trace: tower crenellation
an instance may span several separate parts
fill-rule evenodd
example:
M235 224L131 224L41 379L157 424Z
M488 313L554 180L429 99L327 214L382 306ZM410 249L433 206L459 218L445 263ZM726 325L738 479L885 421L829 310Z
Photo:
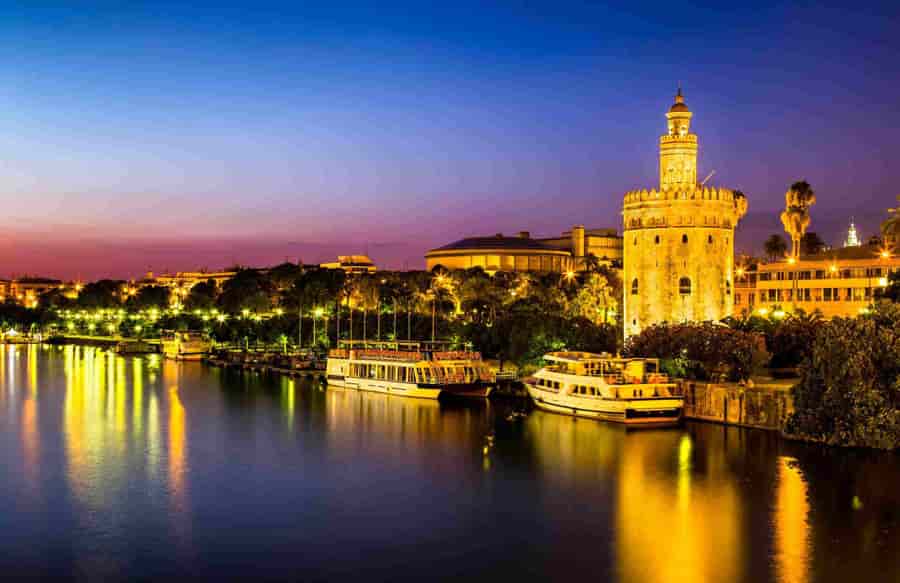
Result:
M680 88L667 114L667 132L659 140L659 188L634 190L625 194L623 209L624 234L625 332L627 337L654 323L669 322L719 320L732 312L733 231L748 207L746 199L730 189L697 183L698 137L691 132L692 113L687 106Z

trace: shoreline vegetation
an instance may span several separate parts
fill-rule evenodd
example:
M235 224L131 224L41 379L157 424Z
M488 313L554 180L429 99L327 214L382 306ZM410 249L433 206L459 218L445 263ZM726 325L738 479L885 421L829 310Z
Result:
M538 367L545 352L568 349L660 358L669 375L687 380L737 383L750 390L760 376L794 376L792 395L795 410L786 419L781 433L788 438L836 446L896 449L900 446L900 310L888 295L859 317L824 320L819 315L777 310L763 316L731 317L717 323L665 324L651 326L622 344L621 311L622 287L615 271L590 258L585 271L577 273L486 273L480 269L348 274L342 271L285 263L266 270L239 269L234 277L218 287L212 280L198 283L185 293L173 294L169 288L151 285L139 288L124 281L103 280L87 284L74 300L55 290L40 296L34 309L7 302L0 305L0 332L5 340L55 334L142 340L158 338L163 330L204 330L215 340L236 349L323 354L339 340L446 340L478 350L488 359L527 375Z

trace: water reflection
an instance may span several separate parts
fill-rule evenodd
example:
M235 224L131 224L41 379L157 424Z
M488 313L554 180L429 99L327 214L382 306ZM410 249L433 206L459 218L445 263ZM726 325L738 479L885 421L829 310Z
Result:
M368 572L381 581L398 574L424 579L436 572L469 577L542 579L589 574L598 579L645 582L775 581L797 583L900 579L900 463L897 456L823 449L782 442L776 435L698 424L674 430L626 431L618 426L533 411L522 417L520 403L447 403L360 392L274 376L240 373L143 357L123 357L90 347L2 347L0 354L0 459L8 470L0 484L0 568L55 565L58 572L38 571L47 576L80 572L91 578L156 578L189 568L207 577L346 578Z
M795 458L779 457L777 461L778 465L778 476L775 512L776 565L777 578L784 583L807 583L809 579L809 529L807 518L809 510L806 485Z

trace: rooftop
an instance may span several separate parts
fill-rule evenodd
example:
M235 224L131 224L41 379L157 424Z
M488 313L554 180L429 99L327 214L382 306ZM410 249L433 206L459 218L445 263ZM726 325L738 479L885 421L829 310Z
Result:
M462 239L441 247L434 249L428 252L460 250L485 250L492 249L515 250L541 250L551 252L560 252L560 249L539 240L533 239L529 237L508 237L498 234L499 235L484 237L471 237Z

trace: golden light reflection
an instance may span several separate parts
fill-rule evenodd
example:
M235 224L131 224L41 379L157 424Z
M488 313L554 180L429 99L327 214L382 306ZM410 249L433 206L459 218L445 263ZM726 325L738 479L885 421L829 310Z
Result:
M706 472L700 476L690 474L694 456L690 437L673 432L628 434L621 453L618 483L617 527L620 543L617 554L622 580L695 583L738 580L742 571L742 522L740 501L732 481L722 478L728 472L724 453L704 460ZM671 478L660 469L676 465L664 459L667 455L677 463L677 488L671 488Z
M32 494L36 494L40 486L39 465L39 452L40 446L38 426L38 410L35 394L25 398L23 405L21 426L24 467L24 473Z
M796 466L796 459L781 456L778 460L778 478L774 516L776 555L775 565L777 580L783 583L807 583L810 579L809 567L810 559L810 538L808 518L809 508L807 497L807 486L801 472Z
M185 419L184 409L179 397L177 385L169 388L168 394L169 400L169 428L168 432L169 442L169 449L168 453L170 486L173 496L179 505L183 502L185 491L184 493Z
M293 429L295 410L296 388L295 379L282 378L281 395L281 407L283 412L284 412L287 423L289 429Z

